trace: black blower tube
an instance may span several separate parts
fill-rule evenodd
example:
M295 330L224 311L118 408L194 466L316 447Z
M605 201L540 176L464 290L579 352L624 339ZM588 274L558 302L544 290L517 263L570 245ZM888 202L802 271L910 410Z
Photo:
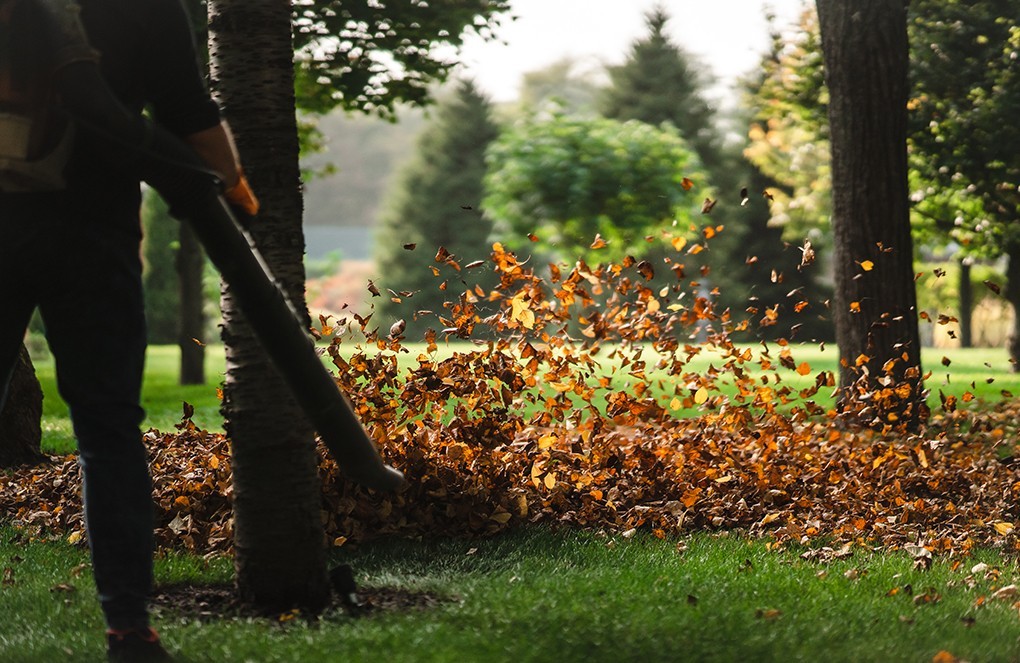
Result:
M221 183L189 147L161 127L128 112L108 89L94 62L82 61L60 69L57 82L62 107L85 130L105 139L110 149L110 163L136 173L167 201L172 214L190 224L224 281L229 285L254 333L347 478L376 490L395 490L405 483L401 472L383 463L375 446L320 359L309 332L275 280L247 233L242 228L220 193Z

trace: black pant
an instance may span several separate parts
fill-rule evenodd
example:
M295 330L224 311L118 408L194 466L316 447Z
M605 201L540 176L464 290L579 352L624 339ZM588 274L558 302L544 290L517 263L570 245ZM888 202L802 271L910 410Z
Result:
M153 514L151 484L139 427L144 415L139 403L145 348L145 327L141 280L140 233L136 207L106 201L101 211L95 201L64 194L0 194L0 405L31 315L38 306L44 320L47 340L55 359L59 393L69 405L83 474L85 516L99 598L109 627L123 629L147 625L146 601L152 582Z

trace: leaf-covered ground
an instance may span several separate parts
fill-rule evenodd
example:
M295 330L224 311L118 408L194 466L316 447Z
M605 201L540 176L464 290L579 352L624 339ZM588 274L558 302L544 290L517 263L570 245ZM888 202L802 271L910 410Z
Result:
M497 244L491 264L503 281L493 293L470 288L436 316L442 331L427 334L428 348L407 365L399 323L389 327L389 336L372 330L371 316L322 317L320 334L333 340L328 351L338 369L338 381L389 462L407 475L409 486L396 495L374 494L341 480L334 461L323 453L321 464L323 513L328 537L336 545L381 535L486 535L527 523L628 532L642 527L662 536L696 530L738 529L778 545L802 541L827 554L849 544L907 548L923 563L931 553L965 553L977 544L1020 550L1015 526L1020 520L1020 463L1014 463L1020 403L1010 397L995 406L947 396L918 433L881 418L882 392L870 395L865 409L875 409L874 425L855 427L813 399L836 382L831 372L819 371L808 388L792 388L780 371L810 379L813 369L793 356L792 345L780 338L755 352L731 339L750 324L713 310L710 296L682 286L682 269L671 268L679 284L653 290L654 267L635 260L591 269L581 261L568 271L552 266L540 276ZM223 436L199 430L186 419L176 432L147 432L158 508L158 545L202 554L230 550L230 448ZM0 511L17 522L79 541L83 538L78 469L73 456L0 477ZM480 264L459 265L455 257L440 251L434 272L459 278ZM443 338L478 338L473 350L445 356L436 351ZM690 362L711 350L713 361L694 368ZM894 395L902 386L889 383L883 391ZM762 322L775 322L767 307Z

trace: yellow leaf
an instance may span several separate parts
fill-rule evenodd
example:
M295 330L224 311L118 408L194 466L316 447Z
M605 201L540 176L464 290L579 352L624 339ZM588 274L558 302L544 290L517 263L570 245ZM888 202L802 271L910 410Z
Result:
M512 515L508 512L504 511L500 511L495 513L490 516L490 519L498 523L502 524L506 524L510 519Z
M994 529L1001 535L1006 535L1014 530L1014 524L1007 522L998 522L993 524Z
M675 397L670 401L670 409L675 411L676 410L680 410L682 406L682 403L679 398Z
M870 260L866 260L859 263L863 271L871 271L874 267L874 263Z
M540 437L538 441L539 449L543 450L553 446L557 439L555 435L547 434L547 435Z
M681 236L679 237L674 237L671 242L673 247L676 251L681 251L685 247L687 243L687 239Z
M767 525L778 520L781 516L777 513L770 513L763 518L761 522L762 525Z
M811 370L811 365L807 362L803 362L797 367L796 372L801 375L805 376L809 374Z
M187 508L190 506L190 502L187 497L182 495L177 497L174 501L174 506L181 508Z
M551 490L555 487L557 483L555 473L547 473L544 479L544 484L546 488Z
M212 455L209 459L209 466L213 469L217 469L219 466L219 459L217 455Z
M79 529L70 534L67 538L67 542L73 545L79 543L82 538L82 533Z
M705 403L708 399L708 390L704 387L700 387L697 391L694 396L694 402L699 405Z

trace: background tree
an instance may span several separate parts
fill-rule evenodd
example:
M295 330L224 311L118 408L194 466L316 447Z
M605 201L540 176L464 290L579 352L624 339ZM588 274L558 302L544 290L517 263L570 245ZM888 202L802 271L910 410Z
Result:
M834 317L841 360L840 381L844 402L851 402L857 387L871 395L871 406L857 413L868 424L873 415L879 423L916 423L922 419L922 380L908 202L906 143L907 136L908 48L905 0L859 0L851 4L837 0L817 0L827 85L831 96L828 109L832 160L835 291Z
M666 34L665 27L670 18L663 8L659 7L646 14L647 35L631 44L625 63L608 69L610 83L600 99L599 109L604 117L621 120L637 120L657 126L665 122L672 124L698 156L709 176L713 176L723 160L721 141L715 122L717 113L702 95L708 78L698 63Z
M407 336L414 337L429 326L436 328L435 317L416 315L416 311L428 310L442 316L444 302L453 299L452 292L443 291L430 268L436 266L434 258L442 246L463 265L488 256L492 223L482 212L483 182L485 171L485 149L498 135L489 102L471 81L462 81L436 108L432 119L418 139L415 157L402 172L389 206L383 214L377 240L377 269L380 276L376 283L384 294L378 301L377 320L384 331L397 320L405 320ZM490 274L476 270L463 273L463 278L486 289L496 281ZM386 289L400 293L414 293L393 295Z
M658 235L677 220L680 232L687 232L695 213L693 195L685 191L684 178L698 178L700 170L698 159L676 130L668 126L659 128L637 121L622 122L601 118L587 119L556 115L544 119L537 117L522 121L507 131L490 147L483 206L496 223L496 233L508 246L532 252L527 236L530 232L544 241L538 246L557 251L560 257L571 261L582 256L595 262L643 255L647 249L646 235ZM592 250L597 235L606 246Z
M624 64L609 69L610 84L601 97L601 110L605 116L620 120L637 120L657 126L670 123L697 153L708 179L698 187L719 199L712 217L725 226L704 259L709 272L706 278L720 290L719 301L741 312L750 306L755 316L768 310L784 312L779 318L760 316L750 328L756 336L790 336L794 327L802 338L831 338L831 325L818 317L819 306L803 307L802 301L827 299L827 293L815 277L816 270L800 271L801 253L782 240L780 229L770 226L770 203L763 193L777 184L743 157L744 142L728 142L723 138L722 123L725 118L705 100L704 90L710 81L700 64L669 38L665 28L670 18L661 7L646 14L647 34L632 44ZM803 293L793 301L787 295L792 291ZM746 200L739 194L744 188L750 193Z
M179 246L179 223L170 216L165 202L153 190L147 190L144 197L141 216L143 229L142 253L148 342L154 344L177 343L178 337L180 299L177 275L174 263Z
M547 66L524 74L519 91L518 101L521 109L526 113L553 108L570 115L591 115L595 113L601 89L595 72L587 69L575 59L566 57Z
M910 103L912 163L922 184L915 190L919 208L942 234L960 245L964 256L989 257L1008 256L1007 283L1003 293L1014 310L1014 325L1008 349L1016 371L1020 357L1020 167L1016 155L1020 147L1020 131L1015 116L1020 104L1020 29L1016 21L1020 7L1018 0L939 1L921 0L911 3L910 27L913 44L913 92Z

